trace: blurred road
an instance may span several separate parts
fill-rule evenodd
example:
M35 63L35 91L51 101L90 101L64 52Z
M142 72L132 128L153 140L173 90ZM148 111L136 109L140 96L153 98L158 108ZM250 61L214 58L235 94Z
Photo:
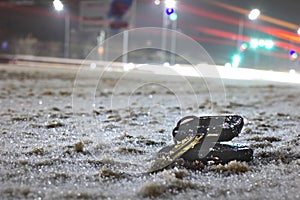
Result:
M286 72L278 72L270 70L261 70L246 68L234 68L214 65L200 64L196 66L184 65L167 66L151 64L138 64L130 63L126 64L117 62L112 63L100 61L88 60L57 58L41 57L21 55L12 56L10 55L2 55L1 59L6 60L20 66L24 66L54 68L78 69L83 68L89 68L81 71L86 71L90 69L95 70L99 70L103 72L109 72L107 75L115 73L128 73L129 70L132 77L130 78L140 78L139 74L145 74L148 76L154 75L151 79L160 75L189 77L204 78L214 78L221 79L225 85L259 85L278 84L282 83L289 84L300 84L300 74L293 70Z

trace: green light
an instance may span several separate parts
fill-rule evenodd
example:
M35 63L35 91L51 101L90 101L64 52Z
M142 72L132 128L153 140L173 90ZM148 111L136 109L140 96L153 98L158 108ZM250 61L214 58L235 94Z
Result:
M274 46L274 42L271 40L266 40L265 43L265 48L269 50L273 48Z
M247 43L243 43L240 47L240 51L242 52L246 50L248 47Z
M175 21L179 18L178 17L177 13L173 12L175 13L170 14L169 18L171 21Z
M251 38L250 43L251 48L255 48L254 49L258 48L259 44L259 43L258 39L252 39Z
M264 39L261 39L258 41L259 47L265 47L265 40Z
M238 67L240 64L241 60L241 56L237 54L235 54L232 58L232 67Z

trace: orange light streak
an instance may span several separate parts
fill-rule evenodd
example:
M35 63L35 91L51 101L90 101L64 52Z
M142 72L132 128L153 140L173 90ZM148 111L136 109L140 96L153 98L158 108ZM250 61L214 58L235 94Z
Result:
M273 24L287 28L294 30L296 30L300 27L298 25L281 20L274 18L262 14L258 17L262 20ZM230 5L213 0L210 0L209 2L219 7L221 7L225 9L239 13L244 15L248 15L249 14L249 10L245 9Z

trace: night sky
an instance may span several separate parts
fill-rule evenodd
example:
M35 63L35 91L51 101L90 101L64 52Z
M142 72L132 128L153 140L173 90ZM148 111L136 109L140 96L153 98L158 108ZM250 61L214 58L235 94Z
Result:
M217 64L224 64L230 61L232 55L236 52L236 48L239 20L241 19L250 26L244 28L243 34L245 38L250 37L268 38L279 42L272 51L260 50L260 62L272 69L273 64L296 67L298 67L298 60L292 61L289 60L289 53L290 49L294 49L298 51L300 41L295 29L300 23L299 13L300 7L300 3L295 0L228 0L217 1L227 5L232 6L238 9L250 10L254 8L259 8L263 16L274 20L257 19L254 23L247 19L245 15L240 13L235 10L227 9L217 4L211 3L216 1L206 0L178 0L176 12L178 13L177 27L179 31L188 35L198 41L208 52L213 58ZM30 33L35 37L42 41L58 41L63 42L64 38L64 20L63 15L54 12L51 0L36 1L24 1L28 4L15 4L10 0L0 0L0 42L9 38L13 38L23 37ZM154 0L138 0L135 27L143 27L147 26L156 27L162 27L162 7L154 4ZM79 0L64 0L63 2L66 6L71 14L71 28L76 32L79 15ZM249 66L253 65L254 52L250 50L246 50L243 54L247 58L243 64L245 66Z

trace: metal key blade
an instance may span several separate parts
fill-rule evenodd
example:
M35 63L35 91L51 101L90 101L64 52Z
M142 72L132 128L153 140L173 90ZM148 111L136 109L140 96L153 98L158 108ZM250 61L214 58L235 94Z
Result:
M194 148L195 145L199 144L202 140L204 136L205 135L197 135L195 136L189 136L183 140L179 144L175 145L172 149L167 152L164 153L156 159L148 171L149 173L153 173L154 172L159 171L167 167L173 163L185 153L189 150L193 148Z

